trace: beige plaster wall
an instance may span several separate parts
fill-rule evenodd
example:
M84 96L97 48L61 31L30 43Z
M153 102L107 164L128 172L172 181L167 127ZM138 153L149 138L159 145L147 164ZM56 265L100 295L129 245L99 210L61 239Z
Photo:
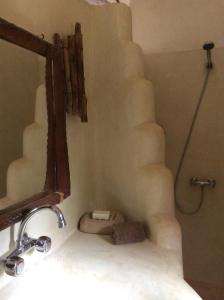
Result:
M213 40L219 48L214 51L214 60L215 66L201 108L181 176L178 189L178 200L187 209L193 209L199 200L199 189L189 186L189 179L193 176L206 179L215 178L218 184L214 190L207 189L205 193L205 202L200 212L194 216L185 216L177 214L183 230L183 246L184 268L186 277L202 281L223 284L224 264L224 238L222 230L224 223L223 212L224 208L223 199L223 186L224 174L223 170L224 130L223 119L224 105L223 98L224 94L223 81L224 56L223 39L224 22L223 18L224 8L224 2L219 0L211 1L204 0L176 1L132 0L133 24L134 39L144 48L145 71L147 78L151 79L155 87L156 107L158 122L165 129L167 145L166 160L174 175L175 174L186 136L201 89L205 74L205 53L200 50L204 41Z
M159 0L130 0L130 6L132 7L134 20L133 32L134 40L141 45L145 53L169 52L176 51L182 51L200 49L203 42L209 40L215 40L218 47L224 46L223 37L224 32L223 25L223 16L224 4L222 0L181 0L169 0L165 1Z
M4 41L0 41L0 69L3 70L0 75L0 138L1 142L0 153L0 197L6 196L6 181L7 167L12 161L21 157L22 153L22 142L23 130L32 122L34 117L35 95L38 84L38 55L32 54L31 52L15 46Z

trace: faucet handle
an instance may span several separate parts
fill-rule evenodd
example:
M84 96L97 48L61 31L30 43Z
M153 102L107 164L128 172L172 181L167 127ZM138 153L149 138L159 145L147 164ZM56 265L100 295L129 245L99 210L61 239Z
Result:
M45 253L49 251L50 251L51 247L51 238L50 238L46 236L42 236L40 237L36 240L36 244L35 247L37 251Z
M13 276L18 276L22 274L24 269L24 259L18 256L13 256L8 258L7 258L5 262L5 271L8 275Z

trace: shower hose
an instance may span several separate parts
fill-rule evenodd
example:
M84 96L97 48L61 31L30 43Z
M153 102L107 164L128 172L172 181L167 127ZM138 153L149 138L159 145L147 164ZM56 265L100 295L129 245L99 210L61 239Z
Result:
M182 214L189 215L193 215L197 213L198 213L202 206L204 201L204 186L201 186L200 200L197 207L193 210L191 211L187 211L182 207L178 201L177 196L177 188L180 176L184 161L188 148L191 138L195 125L200 108L202 102L204 97L207 86L212 68L212 65L211 67L207 66L206 73L206 74L202 88L200 95L198 99L195 111L193 117L191 125L188 132L187 136L181 156L178 166L175 179L174 186L174 193L175 203L177 208Z

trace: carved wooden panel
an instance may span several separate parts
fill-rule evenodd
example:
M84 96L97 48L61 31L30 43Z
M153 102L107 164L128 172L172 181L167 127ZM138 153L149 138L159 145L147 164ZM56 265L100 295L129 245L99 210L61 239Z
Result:
M87 99L85 89L84 63L83 60L83 40L80 23L76 23L75 27L75 31L74 35L67 36L67 37L62 39L59 34L55 34L55 45L60 46L62 45L64 54L63 57L64 78L66 79L65 83L66 103L66 109L67 113L75 114L79 116L82 122L88 122L87 109Z

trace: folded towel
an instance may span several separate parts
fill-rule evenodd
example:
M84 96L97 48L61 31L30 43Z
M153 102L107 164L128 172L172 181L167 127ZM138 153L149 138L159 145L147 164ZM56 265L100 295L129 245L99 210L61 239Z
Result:
M146 237L145 230L144 232L144 227L141 223L137 222L128 222L126 223L120 223L112 226L113 232L112 237L115 244L121 244L134 243L143 241Z

